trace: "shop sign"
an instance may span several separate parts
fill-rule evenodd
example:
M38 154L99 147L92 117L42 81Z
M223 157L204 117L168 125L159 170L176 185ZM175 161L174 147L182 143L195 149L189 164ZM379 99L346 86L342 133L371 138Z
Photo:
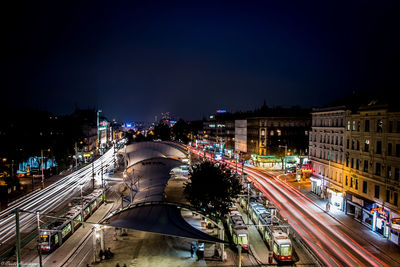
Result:
M390 211L386 209L382 208L384 207L380 207L378 208L374 208L369 211L372 213L377 212L378 219L379 218L383 220L388 221L389 221L390 213Z
M372 214L377 211L382 210L382 208L372 208L370 211Z
M352 202L358 204L363 207L364 205L364 200L358 198L353 195L352 196Z
M391 228L398 230L400 230L400 218L393 218L392 221Z

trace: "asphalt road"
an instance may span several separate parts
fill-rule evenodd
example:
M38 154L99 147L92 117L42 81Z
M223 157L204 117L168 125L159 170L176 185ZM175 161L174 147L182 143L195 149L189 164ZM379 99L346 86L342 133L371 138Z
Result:
M103 166L103 172L112 164L114 155L112 148L91 164L84 167L71 174L64 177L52 184L41 190L35 191L22 197L10 204L8 208L0 212L0 255L15 245L16 235L16 227L14 211L17 208L26 212L20 212L20 227L21 237L27 236L35 229L36 223L36 215L28 213L39 211L46 214L51 212L73 197L79 195L81 186L84 190L92 185L92 173L94 170L96 183L101 184L101 166Z
M248 179L269 199L277 206L281 213L287 218L289 223L308 246L317 256L323 265L330 266L398 266L398 263L383 253L367 243L362 242L359 237L348 231L344 231L340 223L326 213L304 194L299 190L282 181L273 175L261 172L253 168L245 166L243 171L248 174ZM229 161L223 161L230 169L235 169L235 164ZM207 158L212 159L210 154L206 153ZM239 168L237 172L241 173L243 169ZM201 151L201 157L205 154ZM193 149L193 153L198 152Z

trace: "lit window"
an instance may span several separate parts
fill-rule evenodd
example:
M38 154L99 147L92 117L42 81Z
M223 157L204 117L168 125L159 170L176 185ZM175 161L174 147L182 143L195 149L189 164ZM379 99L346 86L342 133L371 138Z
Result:
M377 131L378 133L382 133L382 128L383 122L380 118L380 120L377 120Z

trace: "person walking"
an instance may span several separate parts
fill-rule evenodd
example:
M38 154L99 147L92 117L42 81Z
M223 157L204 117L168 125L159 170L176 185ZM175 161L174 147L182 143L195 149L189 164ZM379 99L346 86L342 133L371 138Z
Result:
M326 212L327 214L330 210L330 207L329 200L326 205Z
M191 258L193 258L196 248L196 245L194 241L191 243L190 253L191 251Z

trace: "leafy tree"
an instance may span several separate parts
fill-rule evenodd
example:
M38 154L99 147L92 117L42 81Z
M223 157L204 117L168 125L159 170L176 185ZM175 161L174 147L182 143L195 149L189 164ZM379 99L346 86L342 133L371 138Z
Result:
M154 135L156 139L160 139L164 141L167 140L171 140L171 134L170 129L168 125L163 123L159 123L161 124L157 124L154 129Z
M232 171L220 165L218 166L206 160L205 162L195 165L192 172L190 174L190 181L184 185L184 193L191 204L195 207L202 210L216 219L221 219L229 212L229 208L233 203L234 199L241 193L242 188L238 177L234 176Z
M180 140L185 143L189 142L188 141L188 137L187 136L189 132L189 126L184 120L180 119L172 128L172 131L176 140Z

